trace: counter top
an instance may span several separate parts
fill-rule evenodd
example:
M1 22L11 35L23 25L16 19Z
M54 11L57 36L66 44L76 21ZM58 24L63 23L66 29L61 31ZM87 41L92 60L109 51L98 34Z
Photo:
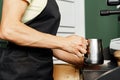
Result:
M84 68L82 70L83 80L94 80L100 76L102 74L108 71L117 67L117 66L112 65L110 62L111 61L104 61L104 64L100 65L90 65L84 66Z

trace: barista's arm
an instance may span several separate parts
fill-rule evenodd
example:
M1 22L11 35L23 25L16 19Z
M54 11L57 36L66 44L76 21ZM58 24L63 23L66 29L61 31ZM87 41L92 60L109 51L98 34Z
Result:
M1 28L0 29L0 38L3 39L3 35L1 33ZM1 23L0 26L1 27Z
M85 53L86 51L86 44L87 44L86 40L82 37L78 36L62 37L54 36L49 34L43 33L31 28L23 23L22 24L21 20L26 9L28 5L24 0L3 0L2 18L1 22L0 26L1 24L0 30L2 31L0 32L1 36L0 37L3 39L16 43L17 45L26 46L44 48L61 49L72 53L77 54Z
M71 64L73 64L79 66L83 66L84 62L84 55L83 54L78 56L74 54L66 52L67 51L58 50L60 49L53 49L53 53L54 57L56 57L58 59L62 60Z
M1 29L1 33L3 36L2 38L13 42L19 45L26 46L39 47L54 48L58 47L60 46L56 39L57 39L57 37L47 34L40 32L39 32L36 30L29 27L23 23L21 21L23 15L28 5L25 1L24 3L24 0L3 0L3 9L2 14ZM53 40L54 39L56 40Z

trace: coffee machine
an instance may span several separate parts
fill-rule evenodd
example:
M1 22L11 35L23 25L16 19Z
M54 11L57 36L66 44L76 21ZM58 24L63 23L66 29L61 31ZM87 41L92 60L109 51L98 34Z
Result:
M104 58L106 60L108 60L108 62L104 62L104 64L100 65L93 65L85 66L83 70L82 69L83 76L83 80L120 80L120 75L119 77L120 70L120 66L117 66L117 63L115 58L113 54L115 52L113 51L120 50L120 38L116 38L111 40L109 48L103 50ZM100 10L100 15L103 16L118 15L119 22L120 20L119 15L120 13L120 0L107 0L107 5L110 6L116 6L116 9L114 10ZM120 52L120 51L118 52L119 54Z
M116 6L116 10L101 10L100 13L101 16L118 15L118 21L120 21L120 14L119 16L120 12L120 0L107 0L107 5L110 6ZM106 72L100 76L96 79L94 80L120 80L120 75L119 77L120 69L120 65L118 65L118 67L112 69ZM120 53L120 38L115 38L116 39L112 39L110 42L110 52L114 57L114 59L118 60L119 59L120 61L120 55L119 57ZM112 61L114 61L113 59ZM118 55L115 55L116 54ZM115 57L116 56L118 57Z
M106 16L113 15L120 14L120 0L107 0L107 5L110 6L116 6L117 9L115 10L101 10L100 13L101 16Z
M117 15L118 15L118 21L120 21L120 0L107 0L107 5L110 6L116 6L116 9L114 10L100 10L100 15L103 16ZM120 50L120 38L114 38L116 39L112 39L110 42L109 49L110 47L110 54L111 52L113 56L115 54L113 53L117 50Z

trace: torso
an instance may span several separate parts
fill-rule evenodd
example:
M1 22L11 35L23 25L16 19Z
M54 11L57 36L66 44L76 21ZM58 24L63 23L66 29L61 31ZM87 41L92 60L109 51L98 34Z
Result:
M0 67L0 80L53 80L53 61L52 59L53 55L51 49L40 48L36 48L26 47L16 45L13 43L9 42L8 48L3 51L1 51L1 56L2 54L0 61L0 65L3 65L1 66ZM47 0L47 2L39 13L32 18L26 21L24 24L28 25L28 27L34 28L36 30L41 32L48 33L54 35L57 33L57 30L59 26L60 18L59 8L58 7L55 0ZM33 1L38 1L36 0L30 0ZM39 0L42 1L44 0ZM30 16L30 13L29 14Z
M34 18L41 13L46 6L48 1L49 0L29 0L28 3L29 1L29 5L26 11L25 12L24 16L23 14L22 22L25 23Z

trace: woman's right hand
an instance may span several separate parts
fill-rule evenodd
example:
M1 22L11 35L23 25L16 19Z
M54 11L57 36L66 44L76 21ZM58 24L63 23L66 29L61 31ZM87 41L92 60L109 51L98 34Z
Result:
M62 42L64 46L62 46L62 49L70 53L72 53L78 56L84 55L87 51L86 48L87 50L87 46L88 44L86 39L80 36L76 35L73 35L65 37L65 40Z

